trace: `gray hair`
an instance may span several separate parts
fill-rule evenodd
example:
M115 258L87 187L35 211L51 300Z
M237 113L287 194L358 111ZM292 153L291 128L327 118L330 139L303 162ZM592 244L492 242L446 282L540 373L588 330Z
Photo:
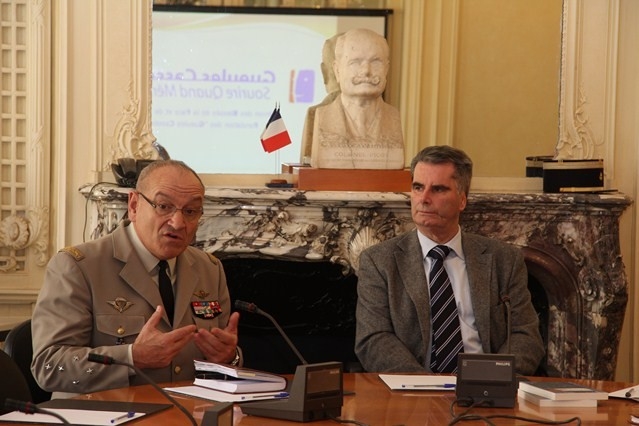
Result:
M468 197L472 176L473 163L469 156L462 150L450 146L440 145L425 147L415 156L411 162L410 171L413 178L416 165L421 162L431 164L445 164L449 163L453 165L455 169L454 178L458 185L459 191L465 193Z

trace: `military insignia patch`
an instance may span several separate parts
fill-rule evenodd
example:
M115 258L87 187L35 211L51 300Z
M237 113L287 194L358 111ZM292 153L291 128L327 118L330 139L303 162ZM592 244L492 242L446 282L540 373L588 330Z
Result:
M77 261L84 259L84 254L78 249L75 247L69 246L63 248L58 251L60 252L64 252L69 254L70 255Z
M200 299L204 299L208 297L210 293L209 293L202 289L201 289L196 292L195 292L192 294Z
M192 301L191 305L194 315L200 318L209 319L215 318L222 313L221 307L218 301Z
M106 302L119 312L122 313L131 307L134 303L130 302L124 298L120 297L116 297L115 300Z

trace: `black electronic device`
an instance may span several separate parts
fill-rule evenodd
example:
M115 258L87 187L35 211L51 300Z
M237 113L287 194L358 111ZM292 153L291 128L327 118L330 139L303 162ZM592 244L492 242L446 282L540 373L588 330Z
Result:
M288 391L290 396L286 399L251 402L242 404L242 410L243 414L279 419L301 422L307 422L324 419L333 419L340 416L343 403L343 371L341 362L327 362L325 363L307 364L298 366Z
M155 160L141 160L133 158L121 158L116 161L118 162L111 164L111 169L114 175L117 185L124 187L135 187L141 170Z
M512 408L515 404L518 384L515 373L515 360L514 355L506 354L472 354L460 353L458 357L458 367L456 385L456 393L457 403L461 406L471 406L469 405Z
M273 323L281 335L299 359L302 364L296 367L294 378L288 388L289 398L275 400L251 402L242 405L243 414L302 422L306 422L324 419L334 419L340 416L343 403L343 367L341 362L329 362L308 364L273 317L252 303L236 300L235 305L236 309L258 314L266 317Z
M220 402L211 407L207 408L204 413L202 421L201 426L233 426L233 403L229 402L224 403Z
M89 361L107 365L120 365L128 367L134 370L137 375L141 377L155 389L187 416L193 425L197 426L197 423L192 414L183 406L172 397L144 372L139 368L133 364L126 362L117 360L112 357L93 353L88 353L88 359Z

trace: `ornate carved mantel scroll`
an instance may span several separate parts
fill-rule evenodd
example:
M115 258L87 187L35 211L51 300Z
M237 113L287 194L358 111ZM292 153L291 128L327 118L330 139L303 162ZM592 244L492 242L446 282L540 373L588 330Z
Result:
M200 223L195 245L222 258L228 256L248 256L275 257L301 261L328 261L342 265L344 274L356 273L359 255L363 249L375 243L407 231L413 227L409 209L409 196L403 193L367 193L361 192L333 193L263 189L209 189L206 193L205 213ZM97 207L93 214L94 227L88 231L89 238L94 238L112 231L126 212L126 189L102 186L97 188L84 187L83 192L96 202Z
M462 226L465 230L500 239L522 248L529 272L542 286L548 300L547 370L551 375L584 378L613 379L617 356L617 349L627 301L627 283L619 245L619 218L631 200L622 194L544 194L540 193L514 194L472 193L462 219ZM209 188L206 192L205 209L194 245L221 258L267 258L309 262L331 262L341 265L344 274L357 273L359 255L364 248L412 229L409 193L336 192L260 189ZM128 189L105 186L87 187L81 190L93 203L91 226L86 233L91 239L111 232L125 215Z

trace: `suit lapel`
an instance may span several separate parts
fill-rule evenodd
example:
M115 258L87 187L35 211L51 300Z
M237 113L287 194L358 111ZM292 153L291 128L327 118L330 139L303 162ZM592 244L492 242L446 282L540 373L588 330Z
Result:
M491 275L492 253L486 253L486 247L471 236L467 234L462 234L462 244L464 252L474 313L476 323L484 351L490 351L490 285L492 279Z
M423 257L416 230L408 233L405 238L398 241L397 249L394 253L400 276L406 291L416 307L418 307L417 314L422 332L429 336L430 330L430 303L426 277L423 262Z

